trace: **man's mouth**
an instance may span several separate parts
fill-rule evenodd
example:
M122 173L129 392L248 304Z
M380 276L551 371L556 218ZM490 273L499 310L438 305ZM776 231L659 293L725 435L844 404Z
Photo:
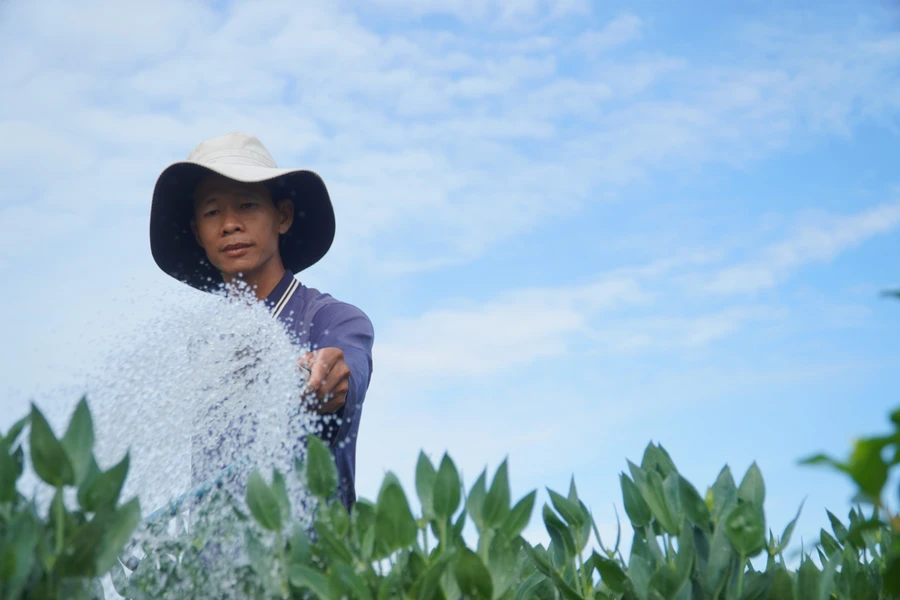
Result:
M251 247L251 244L241 243L237 243L235 244L231 244L223 248L222 251L226 256L233 257L240 256L245 253L247 249Z

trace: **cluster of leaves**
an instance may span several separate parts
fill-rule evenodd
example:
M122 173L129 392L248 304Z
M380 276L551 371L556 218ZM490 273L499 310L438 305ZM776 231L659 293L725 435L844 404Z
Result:
M140 521L140 508L137 498L120 505L119 498L129 465L128 454L117 464L105 471L100 470L93 454L94 430L86 401L83 397L75 409L63 438L58 439L42 413L32 404L31 413L18 422L4 435L0 435L0 598L103 598L103 591L99 579L116 563L118 555ZM17 488L24 471L26 454L21 437L25 426L29 426L28 457L36 475L55 492L46 512L41 512L37 497L27 498ZM69 510L63 497L68 493L76 497L78 508Z
M628 472L620 475L622 499L633 541L627 559L620 548L622 526L613 547L604 545L592 515L572 480L565 495L550 489L540 514L551 541L546 548L521 537L535 510L536 490L513 502L505 460L490 479L485 469L467 490L452 459L445 454L437 466L420 452L415 475L415 507L394 474L386 474L375 502L360 498L349 512L337 498L338 474L329 448L317 437L309 437L306 462L296 470L317 502L312 514L293 514L284 476L275 469L269 482L257 471L246 480L243 510L224 487L213 487L204 504L194 506L187 517L175 506L164 519L137 527L141 515L136 499L120 506L118 500L128 467L128 455L108 471L100 471L93 456L93 428L85 400L81 400L63 437L58 440L36 407L0 441L0 598L102 598L99 577L109 573L117 593L126 598L298 598L540 600L752 600L756 599L875 600L894 598L898 570L897 517L889 513L880 498L891 467L900 463L900 410L892 418L896 431L890 435L859 441L846 463L818 455L805 462L830 464L853 478L873 510L867 517L861 505L850 511L847 525L828 511L831 528L793 570L783 558L800 512L777 537L767 525L763 507L766 493L762 474L754 462L737 484L727 465L703 495L680 474L662 445L648 444L640 465L627 461ZM16 489L27 454L19 438L30 424L29 453L36 474L56 492L44 515ZM74 488L78 509L69 511L63 496L67 488ZM144 550L140 559L123 552L126 545Z
M808 553L801 557L799 569L791 570L783 558L800 512L777 537L767 526L764 513L765 487L758 465L752 464L738 485L726 466L703 497L679 472L664 447L649 444L639 466L628 461L629 475L620 475L623 502L634 534L627 562L620 551L621 526L614 547L605 548L588 506L580 499L573 479L565 496L548 488L549 501L540 512L551 541L548 547L530 545L521 535L534 510L536 491L512 504L506 462L501 464L490 483L484 470L466 494L453 461L445 454L437 469L423 453L418 458L415 485L420 507L414 511L397 477L388 472L375 502L362 499L349 512L334 498L338 475L328 450L317 438L311 438L305 471L309 489L320 500L312 529L293 524L283 478L275 471L270 485L257 473L248 480L246 502L252 517L246 539L250 565L242 566L239 588L253 598L381 599L390 598L513 600L542 599L712 600L793 599L874 600L893 597L883 591L891 533L854 508L848 528L829 512L832 532L823 531L815 550L818 565ZM473 523L478 540L470 548L463 533L467 523ZM269 532L271 544L250 532L255 528ZM765 569L756 570L750 559L765 561Z
M841 553L846 559L847 567L854 567L854 556L868 556L884 577L884 592L900 596L900 515L891 511L885 499L885 489L892 473L900 470L900 409L889 415L893 430L888 434L857 439L847 460L839 460L823 454L818 454L802 460L802 464L827 466L850 478L857 488L857 507L850 513L849 528L838 521L832 514L828 513L833 525L833 537L823 530L821 544L829 556ZM864 512L863 506L870 508L871 514L867 517Z

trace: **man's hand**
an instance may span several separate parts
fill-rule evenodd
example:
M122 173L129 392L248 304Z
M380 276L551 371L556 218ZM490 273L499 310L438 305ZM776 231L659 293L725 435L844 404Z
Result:
M349 388L350 369L344 360L344 355L342 349L330 347L308 353L300 358L298 362L299 366L309 369L310 373L306 393L314 392L320 403L314 407L318 414L335 413L344 405Z

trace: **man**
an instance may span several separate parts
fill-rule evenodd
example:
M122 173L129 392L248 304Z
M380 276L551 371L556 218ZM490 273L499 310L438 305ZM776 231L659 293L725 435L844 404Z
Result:
M167 274L198 289L209 292L224 284L244 283L272 310L273 316L283 322L299 344L309 344L312 351L299 358L299 366L307 370L310 394L317 400L316 412L337 418L323 433L332 450L340 477L340 499L349 511L356 499L355 484L356 441L363 404L371 378L374 332L370 320L360 309L300 283L294 276L320 260L332 246L335 229L334 213L326 186L316 173L303 169L280 169L258 138L238 132L201 142L185 160L171 164L160 174L154 189L150 222L151 251L157 264Z

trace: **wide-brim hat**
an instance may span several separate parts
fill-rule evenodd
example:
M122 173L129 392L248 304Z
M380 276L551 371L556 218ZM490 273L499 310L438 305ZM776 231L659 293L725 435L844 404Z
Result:
M193 216L193 195L195 187L204 176L215 174L243 183L264 183L271 189L273 202L288 199L294 203L294 219L291 229L283 235L279 245L283 265L290 271L298 273L319 261L328 251L333 243L335 231L335 216L327 188L322 178L312 170L278 168L271 155L256 137L241 133L231 133L200 143L185 160L173 163L164 169L158 178L154 189L150 217L150 238L151 252L156 263L165 273L200 290L209 291L222 284L222 275L208 260L204 251L197 243L189 224Z

